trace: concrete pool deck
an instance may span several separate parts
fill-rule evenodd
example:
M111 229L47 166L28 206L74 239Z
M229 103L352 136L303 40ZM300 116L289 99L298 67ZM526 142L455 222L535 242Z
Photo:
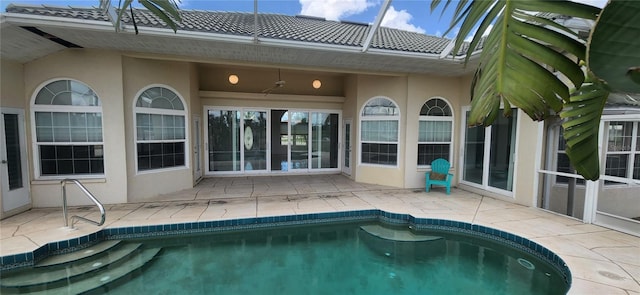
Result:
M409 214L421 218L449 219L486 226L510 232L534 241L559 255L568 265L572 274L572 286L569 294L640 294L640 238L542 210L511 203L453 188L451 195L447 196L443 189L435 188L429 193L416 189L402 189L358 183L339 175L310 175L306 176L279 176L216 178L206 178L194 188L158 197L154 202L105 205L107 217L105 224L101 228L80 221L74 231L64 227L61 208L37 208L0 221L0 256L30 252L50 242L70 239L96 232L102 228L112 228L147 225L207 221L243 218L371 209L380 209L388 212ZM96 207L70 207L69 213L95 219L100 219Z

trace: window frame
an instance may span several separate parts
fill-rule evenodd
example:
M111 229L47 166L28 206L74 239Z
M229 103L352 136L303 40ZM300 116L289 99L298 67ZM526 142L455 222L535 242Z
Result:
M189 127L188 106L186 101L180 93L170 86L163 84L152 84L140 89L136 94L132 102L133 129L134 153L134 164L136 175L145 174L157 173L190 169L190 162L191 150L189 147L190 134ZM184 120L184 139L162 140L138 140L138 128L137 115L140 113L158 115L164 115L183 116ZM179 166L174 166L158 168L152 168L144 170L140 170L138 162L138 143L176 143L178 142L183 142L184 156L184 164ZM168 109L144 107L138 107L137 103L143 93L152 88L164 88L173 92L182 104L183 110Z
M358 157L358 165L391 168L398 168L400 164L401 154L400 142L401 128L401 120L402 116L401 111L397 103L391 98L384 96L374 96L367 100L362 106L358 114L359 115L358 130L358 144L359 148ZM397 121L397 130L395 142L387 141L366 141L362 139L364 121ZM396 159L395 164L384 164L363 162L362 157L364 143L396 145ZM368 104L377 99L385 99L392 103L397 111L397 115L364 115L364 111Z
M30 108L29 112L31 125L31 132L34 173L35 180L56 180L68 178L81 179L101 179L106 177L106 167L107 157L105 152L104 127L104 112L102 103L96 91L87 84L79 80L65 77L50 79L40 84L33 93L30 103ZM71 114L78 113L95 113L100 114L101 141L84 141L68 141L56 142L55 140L48 142L38 140L37 123L36 113L48 113L46 112ZM102 173L88 174L65 174L43 175L42 172L41 160L42 162L40 147L43 146L101 146L102 150ZM47 86L60 81L68 81L81 84L93 92L98 102L98 106L74 105L36 104L38 96ZM72 127L70 123L69 128Z
M605 176L615 177L627 179L631 181L640 180L633 178L635 159L636 155L640 157L640 120L632 118L610 118L605 121L603 141L604 149L602 161L602 169L601 174ZM610 139L610 129L611 123L631 123L630 146L629 151L610 151L610 147L609 143ZM627 155L627 165L624 177L609 175L607 174L607 159L609 155ZM629 183L610 182L604 181L604 187L620 187L629 186Z
M444 142L427 142L429 141L421 142L420 139L420 122L430 122L434 121L443 122L450 122L451 126L450 132L449 149L449 155L447 159L451 164L451 168L454 168L454 141L454 132L455 128L454 124L455 120L455 113L453 108L451 104L448 100L443 97L437 96L427 98L418 112L418 135L416 157L416 162L418 169L427 169L431 167L430 163L428 164L422 164L418 163L418 158L419 146L422 144L448 144ZM440 100L445 103L451 113L451 116L429 116L419 115L422 109L430 100Z

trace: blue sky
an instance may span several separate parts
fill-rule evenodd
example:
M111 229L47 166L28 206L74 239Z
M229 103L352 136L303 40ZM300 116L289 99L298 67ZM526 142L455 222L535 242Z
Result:
M278 13L290 15L299 15L299 14L323 17L329 20L343 20L364 23L373 23L384 0L258 0L258 10L262 13ZM386 14L382 24L384 26L433 35L440 36L447 30L449 23L451 10L441 18L441 11L430 13L430 0L393 0L389 9ZM254 0L182 0L179 5L183 9L190 9L230 11L253 12ZM82 6L95 6L99 5L99 0L0 0L2 12L9 3L38 5L40 4ZM577 0L575 1L603 7L607 0ZM452 37L456 33L454 29L447 37ZM111 0L113 4L117 6L118 0Z

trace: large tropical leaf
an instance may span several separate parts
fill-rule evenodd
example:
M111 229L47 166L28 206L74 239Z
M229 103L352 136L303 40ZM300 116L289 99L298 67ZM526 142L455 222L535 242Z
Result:
M177 22L181 21L179 9L177 4L179 0L138 0L139 3L163 21L177 33ZM120 23L127 10L129 10L136 34L138 34L138 30L136 20L134 16L132 4L133 0L125 0L118 3L122 4L118 8L117 20L115 26L116 30L120 27Z
M591 71L600 79L604 80L613 91L632 93L640 93L640 78L633 77L640 74L640 61L640 1L611 1L603 10L597 21L597 25L592 32L587 55L587 64ZM633 81L638 78L638 82Z
M584 82L584 74L578 62L585 59L585 46L571 30L549 20L544 14L558 14L589 19L595 19L600 10L594 7L568 1L520 0L484 0L466 1L450 0L446 1L434 0L432 4L432 10L444 3L444 9L452 7L450 2L456 2L451 28L461 24L454 48L455 53L463 46L464 37L476 31L467 50L467 60L481 42L484 33L491 28L483 44L479 67L475 75L472 87L472 107L468 123L475 125L490 125L496 118L502 104L505 115L510 115L512 106L520 108L534 120L541 120L562 109L564 101L569 101L569 89L578 87Z
M572 165L576 171L586 179L591 180L597 180L599 177L599 168L598 139L600 120L609 92L602 84L587 82L582 85L582 87L573 93L569 101L565 103L564 110L559 114L564 121L562 125L563 129L563 135L566 142L566 153Z

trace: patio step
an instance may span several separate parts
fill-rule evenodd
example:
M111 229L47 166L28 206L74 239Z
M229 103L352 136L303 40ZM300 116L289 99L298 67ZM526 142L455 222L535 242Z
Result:
M143 249L139 243L117 243L109 243L92 247L83 251L91 250L92 255L87 256L88 253L75 253L77 260L68 260L74 257L74 253L59 255L64 257L56 257L32 268L15 272L3 273L0 282L0 294L18 294L22 293L37 294L77 294L87 292L102 287L123 277L142 267L157 255L161 248L153 248Z

